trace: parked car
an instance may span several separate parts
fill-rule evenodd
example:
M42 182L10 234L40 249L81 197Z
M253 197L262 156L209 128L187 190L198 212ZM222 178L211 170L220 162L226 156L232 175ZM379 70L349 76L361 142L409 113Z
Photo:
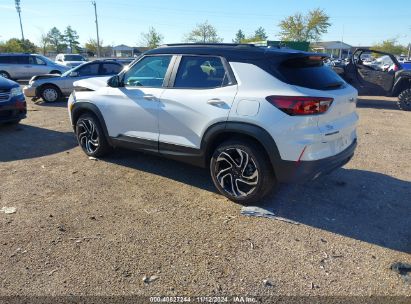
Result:
M203 167L208 167L214 184L220 193L237 202L246 203L258 201L270 192L277 182L312 180L341 166L350 160L356 147L356 126L358 118L356 111L357 91L343 80L331 69L323 65L324 54L310 53L286 49L262 48L251 45L223 44L179 44L164 46L147 52L127 69L103 82L103 78L76 81L74 90L69 99L68 106L71 122L80 146L88 156L101 157L117 146L150 152ZM214 68L215 73L206 73L202 67L206 64Z
M85 63L68 71L61 75L49 74L35 76L31 78L28 85L24 87L24 93L27 97L31 97L34 99L42 98L46 102L53 102L70 95L73 89L73 83L76 81L81 79L99 76L105 76L117 74L123 69L123 65L117 62L105 61L94 61Z
M26 105L25 98L19 84L3 77L0 77L0 123L18 123L26 117L27 111Z
M74 67L78 66L86 62L88 60L82 56L78 54L58 54L55 59L55 60L57 63L71 68Z
M2 53L0 56L0 76L6 78L17 80L24 79L29 79L35 75L50 73L51 74L61 74L70 69L65 66L56 63L44 56L35 54L11 53Z
M350 63L341 70L334 70L338 73L349 83L357 89L360 95L371 96L393 96L398 97L397 106L403 110L411 111L411 70L406 70L398 61L394 55L388 53L372 50L359 48L353 54L353 58ZM381 55L376 61L379 65L364 65L361 59L363 53L373 53Z

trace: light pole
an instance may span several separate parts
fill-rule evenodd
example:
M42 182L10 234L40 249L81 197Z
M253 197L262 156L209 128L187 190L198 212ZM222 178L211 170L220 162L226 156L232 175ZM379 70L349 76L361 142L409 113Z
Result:
M23 29L22 24L21 17L21 13L20 0L15 0L15 6L19 16L20 24L22 39L23 42L25 40L24 37Z
M98 20L97 15L96 2L94 1L92 1L92 5L94 6L95 16L96 29L97 35L97 56L100 57L100 41L99 37Z

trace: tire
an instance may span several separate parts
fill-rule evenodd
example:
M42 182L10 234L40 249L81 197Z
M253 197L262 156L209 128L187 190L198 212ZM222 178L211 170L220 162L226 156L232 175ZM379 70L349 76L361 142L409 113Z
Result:
M5 124L12 125L16 125L20 123L21 119L17 119L15 120L9 121Z
M409 111L411 111L411 88L410 88L403 91L399 94L398 99L399 99L397 103L398 107L402 110Z
M56 74L61 75L62 74L61 71L55 70L54 70L49 73L51 74Z
M83 150L88 156L97 157L101 157L107 154L111 151L111 147L108 143L101 126L98 120L94 115L88 113L80 116L76 123L75 132L77 140L80 146Z
M53 85L46 85L41 88L41 92L40 95L44 102L55 102L61 99L62 95L60 89L57 87Z
M5 71L0 71L0 77L6 78L7 79L11 79L9 74Z
M266 156L258 148L254 142L245 140L229 140L219 145L215 150L211 158L210 165L210 172L214 185L220 193L235 202L242 204L248 204L257 202L264 198L275 187L277 183L270 163Z

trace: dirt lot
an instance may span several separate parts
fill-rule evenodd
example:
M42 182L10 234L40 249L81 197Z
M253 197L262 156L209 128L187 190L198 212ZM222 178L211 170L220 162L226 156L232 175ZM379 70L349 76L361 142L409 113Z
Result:
M0 295L174 295L178 296L215 295L411 295L411 284L389 268L395 262L411 262L411 113L398 110L390 98L366 98L359 101L359 147L353 160L343 168L314 182L303 185L283 186L266 203L273 205L277 215L295 221L300 225L269 219L240 216L241 207L216 194L206 171L168 160L132 152L118 151L108 158L96 161L89 160L77 145L69 124L65 103L35 105L30 100L28 118L18 126L0 126L0 206L14 206L18 211L14 214L0 213ZM145 276L158 276L157 280L147 285L141 280Z

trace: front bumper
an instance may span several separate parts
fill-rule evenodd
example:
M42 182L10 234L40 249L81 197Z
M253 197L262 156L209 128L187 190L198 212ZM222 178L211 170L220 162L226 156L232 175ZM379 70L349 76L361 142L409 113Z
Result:
M354 154L357 145L357 141L355 138L351 145L341 152L333 156L318 160L310 161L280 161L274 168L277 180L285 183L296 182L298 183L316 179L320 176L331 172L334 170L339 168L348 163Z
M20 120L26 118L27 112L27 108L26 103L24 97L17 96L6 102L0 102L0 123L4 123L14 121Z
M23 92L26 97L36 97L36 88L29 85L23 88Z

